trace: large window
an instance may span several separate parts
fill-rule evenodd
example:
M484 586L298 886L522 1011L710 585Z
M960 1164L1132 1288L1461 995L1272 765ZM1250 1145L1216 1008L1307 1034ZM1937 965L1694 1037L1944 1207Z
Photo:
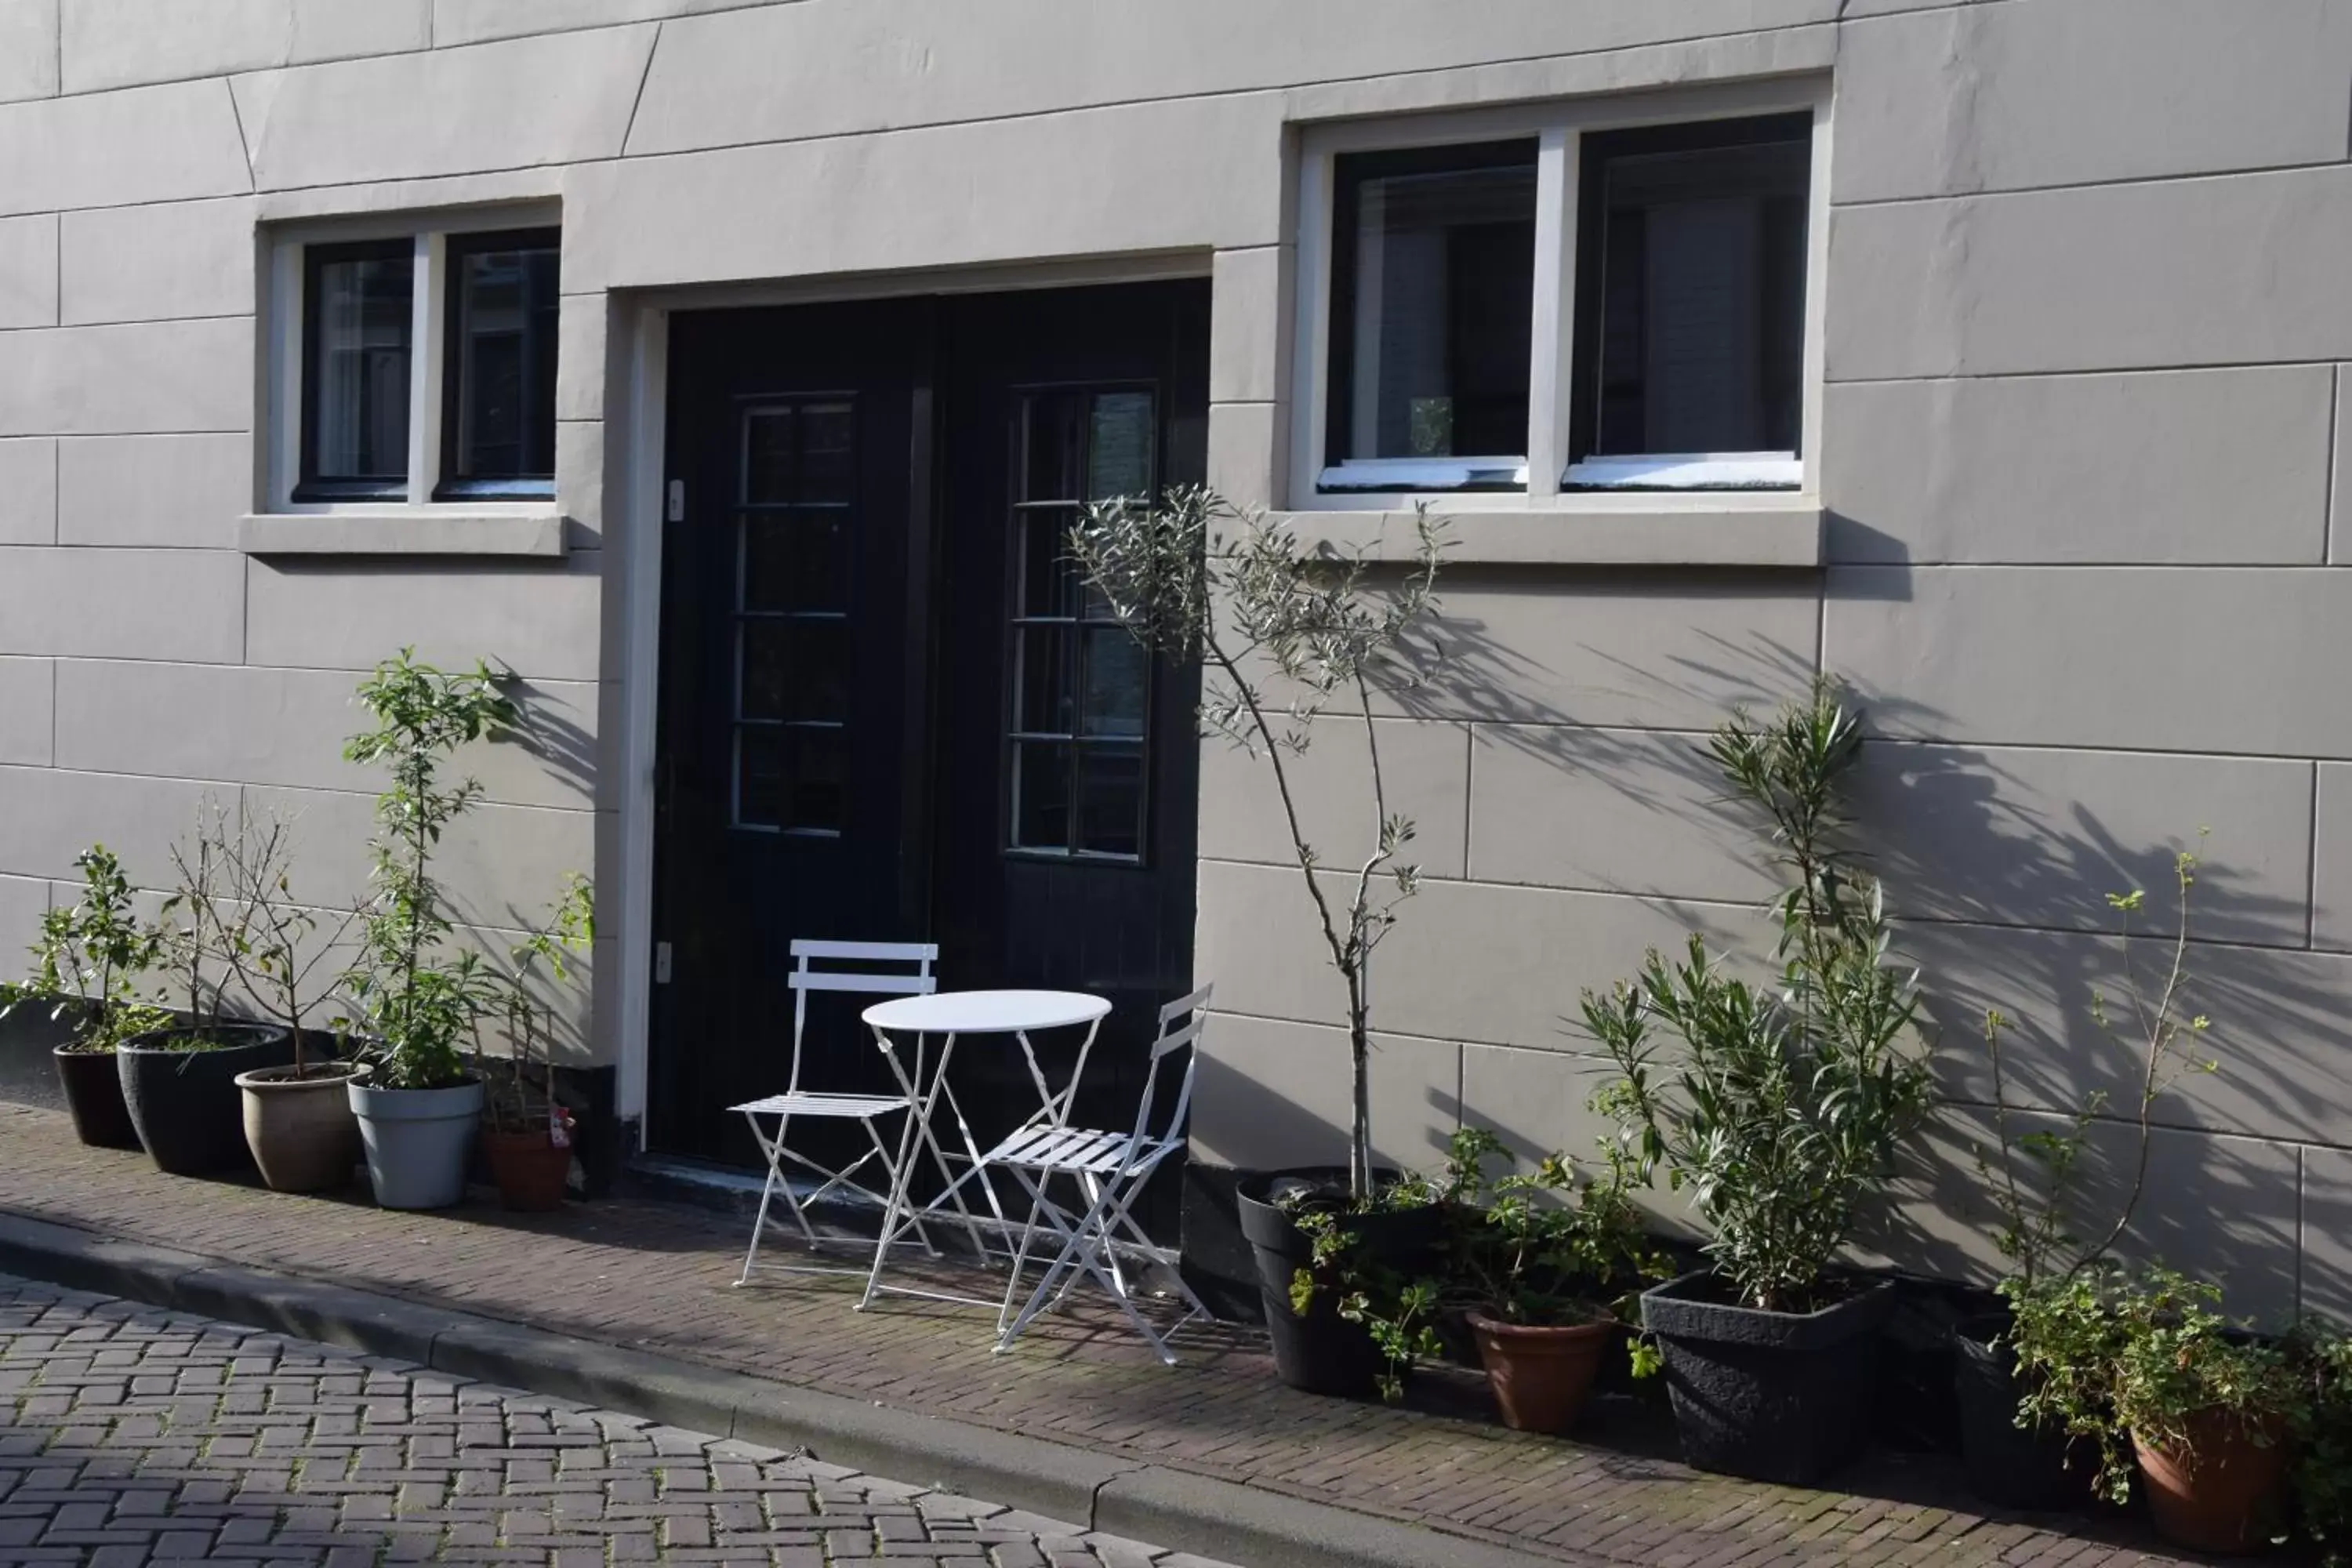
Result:
M1443 483L1494 488L1522 484L1528 402L1538 143L1530 139L1482 145L1345 155L1338 161L1334 224L1331 384L1347 392L1330 402L1331 447L1339 461L1360 463L1368 483L1421 472Z
M1302 182L1300 401L1295 428L1303 504L1362 505L1365 498L1454 492L1488 507L1585 490L1801 489L1805 474L1810 350L1818 334L1812 263L1824 228L1813 163L1818 87L1793 85L1691 97L1692 113L1664 114L1668 100L1602 100L1404 125L1349 125L1309 132Z
M301 480L297 498L308 500L402 498L406 490L409 452L414 249L406 241L311 247L306 258Z
M270 505L315 510L375 504L544 502L554 499L560 236L555 228L445 229L427 226L352 238L291 231L278 242L274 282Z
M448 243L443 477L436 495L549 497L552 492L554 452L554 395L559 296L558 235L553 231L455 237Z

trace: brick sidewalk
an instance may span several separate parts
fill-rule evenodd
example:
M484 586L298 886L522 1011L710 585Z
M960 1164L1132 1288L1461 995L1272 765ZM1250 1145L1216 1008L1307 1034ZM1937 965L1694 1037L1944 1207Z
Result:
M1880 1454L1839 1478L1850 1492L1809 1492L1698 1475L1677 1463L1658 1414L1630 1401L1600 1402L1580 1443L1525 1436L1480 1421L1297 1394L1275 1382L1261 1335L1238 1328L1191 1329L1176 1342L1184 1364L1164 1369L1114 1315L1085 1308L1047 1316L1004 1357L989 1353L993 1315L976 1310L888 1298L857 1314L850 1281L810 1279L731 1289L747 1223L696 1209L631 1200L601 1201L547 1216L511 1215L480 1204L434 1216L383 1212L350 1198L296 1198L246 1185L163 1177L140 1155L82 1148L59 1113L0 1106L0 1210L499 1318L914 1412L1054 1440L1444 1530L1546 1559L1600 1558L1650 1568L1780 1568L1801 1563L2111 1565L2189 1563L2147 1545L2137 1528L2084 1520L2030 1521L1986 1515L1971 1505L1943 1462ZM1471 1405L1475 1381L1428 1378L1427 1398Z

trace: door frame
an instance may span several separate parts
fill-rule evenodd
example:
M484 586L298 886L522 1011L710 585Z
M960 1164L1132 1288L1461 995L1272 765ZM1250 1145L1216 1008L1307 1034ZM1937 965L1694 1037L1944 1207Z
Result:
M599 843L598 885L616 887L617 917L609 961L597 968L594 1015L615 1037L616 1115L634 1126L635 1152L646 1150L654 989L656 795L658 757L663 538L667 517L669 321L672 310L730 309L1213 278L1211 252L1201 249L824 279L682 286L610 291L604 300L608 333L622 348L626 371L605 405L606 437L621 436L621 462L608 466L601 489L606 528L623 526L617 558L624 575L617 604L608 592L604 624L607 668L619 670L619 734L599 745L600 755L618 771L617 865L607 867ZM612 782L600 778L600 797Z

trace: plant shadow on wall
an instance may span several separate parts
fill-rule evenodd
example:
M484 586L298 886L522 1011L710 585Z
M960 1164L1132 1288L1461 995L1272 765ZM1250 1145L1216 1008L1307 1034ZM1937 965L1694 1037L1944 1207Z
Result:
M2189 1007L2215 1020L2202 1053L2217 1068L2177 1081L2151 1107L2147 1199L2119 1248L2126 1258L2159 1258L2228 1286L2230 1310L2283 1321L2297 1305L2297 1166L2294 1149L2261 1140L2331 1139L2351 1113L2330 1042L2341 1039L2340 1007L2311 954L2298 950L2305 904L2277 891L2277 877L2231 864L2232 847L2263 833L2264 823L2220 821L2167 842L2139 843L2111 826L2084 783L2053 786L2049 753L1874 739L1857 787L1858 829L1887 886L1902 946L1926 973L1925 1011L1950 1045L1937 1059L1944 1109L1927 1140L1907 1152L1904 1198L1878 1214L1865 1244L1907 1268L1983 1283L1998 1265L1987 1241L2000 1223L1979 1160L1996 1142L1990 1058L1978 1041L1988 1012L2010 1019L2001 1066L2016 1132L2062 1132L2095 1098L2102 1105L2085 1128L2075 1201L2087 1220L2122 1206L2137 1163L2140 1059L2098 1016L2104 1003L2113 1025L2132 990L2165 974L2186 911ZM1903 734L1938 732L1938 716L1883 696L1872 705L1880 724ZM2093 778L2120 795L2166 759L2102 758ZM2176 898L2175 856L2196 853L2194 900Z

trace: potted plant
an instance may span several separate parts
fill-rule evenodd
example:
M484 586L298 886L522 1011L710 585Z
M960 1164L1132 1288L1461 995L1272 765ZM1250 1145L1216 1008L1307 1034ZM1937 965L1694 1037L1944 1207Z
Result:
M1437 1272L1407 1284L1351 1247L1349 1233L1328 1215L1307 1223L1340 1259L1345 1286L1339 1310L1369 1327L1387 1363L1380 1382L1384 1397L1399 1397L1404 1373L1417 1362L1447 1352L1445 1330L1457 1320L1474 1345L1507 1426L1552 1434L1566 1431L1583 1409L1606 1352L1618 1342L1642 1285L1670 1272L1644 1236L1631 1195L1632 1164L1622 1149L1609 1143L1605 1178L1580 1184L1568 1157L1554 1153L1529 1170L1488 1182L1485 1163L1505 1150L1500 1139L1486 1129L1463 1128L1453 1135L1438 1206L1447 1220Z
M122 1039L170 1022L167 1012L135 999L135 982L155 961L160 936L134 917L130 886L115 854L98 844L76 857L75 865L83 877L83 893L72 907L45 910L38 938L30 951L36 965L29 981L0 986L0 1017L28 1003L47 1004L52 1020L70 1021L72 1038L53 1048L53 1058L78 1138L89 1146L132 1149L141 1147L125 1102L115 1051Z
M1370 1131L1370 973L1375 950L1418 885L1418 868L1402 858L1415 837L1412 820L1389 809L1378 727L1370 721L1371 689L1413 681L1405 653L1437 610L1434 592L1441 531L1421 512L1416 552L1398 581L1370 588L1367 560L1310 550L1286 525L1255 510L1242 512L1205 488L1171 489L1158 505L1129 498L1092 505L1072 529L1069 544L1082 574L1139 641L1179 662L1203 666L1202 730L1267 763L1319 935L1341 983L1352 1072L1347 1170L1320 1167L1265 1174L1241 1184L1240 1225L1253 1249L1278 1373L1293 1387L1355 1396L1371 1392L1381 1363L1363 1328L1337 1316L1333 1295L1306 1292L1312 1304L1303 1316L1291 1303L1298 1274L1313 1268L1313 1240L1297 1220L1317 1211L1345 1214L1357 1238L1412 1275L1423 1271L1437 1240L1425 1186L1373 1168ZM1340 864L1330 864L1304 829L1290 769L1335 700L1352 710L1328 721L1362 725L1371 796L1361 845Z
M2286 1349L2231 1324L2212 1309L2220 1291L2210 1284L2156 1268L2137 1278L2102 1265L2018 1300L2015 1334L2021 1365L2031 1373L2021 1406L2026 1416L2089 1441L2098 1456L2098 1486L2114 1502L2126 1502L2136 1475L2158 1531L2178 1544L2200 1552L2233 1553L2258 1550L2285 1533L2291 1437L2307 1409L2301 1379Z
M2085 1494L2092 1465L2074 1453L2078 1441L2062 1427L2024 1415L2032 1377L2021 1372L2017 1345L2019 1306L2049 1292L2067 1300L2075 1277L2103 1262L2126 1234L2145 1190L2157 1104L2188 1070L2215 1071L2216 1063L2197 1054L2210 1020L2188 1014L2189 909L2199 860L2184 852L2174 860L2179 921L2160 982L2145 991L2126 963L2126 1008L2113 1008L2103 993L2094 993L2092 1014L2101 1031L2131 1049L2137 1064L2134 1152L2119 1209L2095 1242L2081 1243L2071 1232L2067 1212L2088 1129L2108 1105L2105 1093L2094 1093L2065 1128L2012 1134L2004 1037L2012 1025L1999 1011L1988 1012L1982 1028L1990 1074L1999 1168L1987 1170L2002 1223L1995 1242L2011 1268L1999 1286L2001 1308L1962 1320L1953 1330L1955 1382L1963 1467L1972 1490L1988 1500L2015 1509L2047 1510L2071 1505ZM2122 941L2130 942L2130 919L2146 906L2142 890L2106 897L2124 921ZM2042 1346L2032 1358L2037 1365L2050 1364L2056 1347ZM2021 1163L2030 1163L2039 1181L2021 1180Z
M504 1208L520 1212L548 1212L562 1206L573 1157L572 1114L555 1100L549 1050L550 1019L530 988L536 968L543 963L551 980L560 984L571 979L567 955L590 949L594 935L593 889L588 879L574 873L548 925L511 950L509 970L499 978L507 1053L503 1059L486 1058L483 1076L489 1088L480 1142Z
M2335 1327L2305 1321L2291 1340L2291 1364L2299 1381L2294 1470L2290 1483L2301 1533L2321 1549L2326 1568L2347 1568L2352 1559L2344 1543L2352 1537L2352 1339Z
M172 973L179 1021L125 1038L116 1052L123 1095L140 1140L159 1169L173 1174L205 1175L243 1165L248 1158L236 1078L246 1071L279 1063L291 1056L292 1038L280 1025L234 1020L225 1007L229 969L221 920L226 865L216 808L207 802L192 848L174 845L173 856L179 884L163 903L159 966Z
M372 895L359 921L358 957L343 977L371 1073L344 1086L361 1131L366 1166L377 1203L390 1208L435 1208L459 1202L484 1099L484 1083L469 1069L462 1048L481 1017L499 1002L495 978L474 950L457 948L455 927L431 868L434 847L479 795L478 782L444 778L451 752L515 724L518 711L485 663L469 673L449 674L420 661L405 647L362 683L357 696L376 724L347 742L347 760L387 767L390 781L378 797Z
M308 1021L326 1001L321 978L331 973L356 913L349 910L325 923L319 913L294 901L290 890L294 823L275 814L257 819L241 809L233 833L223 812L212 811L202 828L215 839L225 886L212 922L228 971L250 1006L285 1029L292 1046L291 1064L255 1068L236 1076L245 1140L267 1185L280 1192L317 1192L350 1184L362 1153L346 1086L367 1070L362 1063L320 1058Z
M1772 823L1775 855L1790 874L1789 890L1776 901L1778 975L1769 986L1729 973L1696 934L1679 963L1654 952L1637 979L1582 998L1584 1022L1620 1071L1595 1103L1615 1117L1639 1180L1662 1167L1710 1226L1703 1249L1710 1266L1646 1291L1636 1370L1664 1370L1683 1452L1695 1468L1790 1484L1811 1484L1843 1460L1869 1425L1877 1336L1893 1306L1892 1285L1833 1269L1864 1202L1886 1181L1897 1146L1927 1116L1933 1092L1926 1044L1916 1032L1916 973L1892 960L1882 891L1839 847L1843 781L1860 743L1859 720L1828 681L1762 726L1738 715L1716 732L1709 748L1737 796L1754 804ZM1661 1058L1660 1032L1680 1042L1678 1059Z

